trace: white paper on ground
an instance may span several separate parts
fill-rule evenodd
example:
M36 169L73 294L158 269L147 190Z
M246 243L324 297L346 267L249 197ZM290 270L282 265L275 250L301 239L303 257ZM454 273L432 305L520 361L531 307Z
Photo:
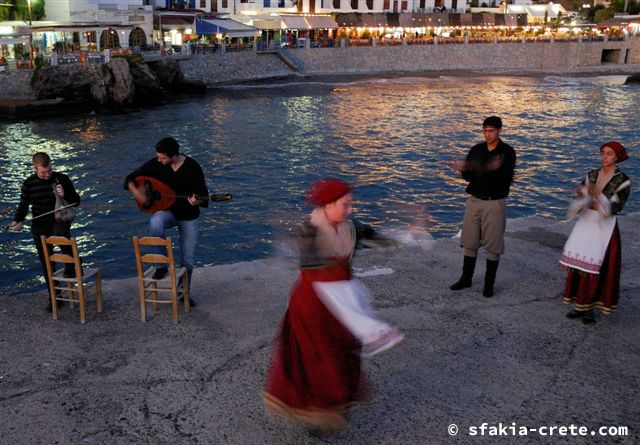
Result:
M354 272L353 275L361 278L364 277L374 276L381 275L387 275L392 274L394 273L393 269L392 269L388 267L380 267L374 266L373 268L365 271L362 271Z

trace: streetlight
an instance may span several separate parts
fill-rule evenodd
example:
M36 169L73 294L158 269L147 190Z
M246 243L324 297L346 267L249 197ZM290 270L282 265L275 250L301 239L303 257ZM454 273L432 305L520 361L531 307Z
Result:
M33 0L27 0L28 6L29 22L29 26L33 25L32 24L32 19L31 2Z

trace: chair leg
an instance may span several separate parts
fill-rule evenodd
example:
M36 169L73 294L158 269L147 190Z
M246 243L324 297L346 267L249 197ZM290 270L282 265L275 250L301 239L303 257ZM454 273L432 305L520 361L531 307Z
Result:
M57 321L57 312L58 306L57 308L56 289L55 291L53 284L51 287L51 295L50 295L52 310L52 318Z
M188 273L183 274L182 287L182 291L183 295L185 312L188 313L190 310L190 301L189 280Z
M146 321L146 292L141 280L140 281L139 289L140 299L141 320L144 324Z
M172 284L172 294L171 292L172 300L172 313L173 323L177 325L178 319L178 314L177 291L176 284L174 281Z
M73 293L71 282L67 282L67 291L66 289L67 298L70 300L69 303L71 309L74 309L75 305L74 291Z
M84 285L81 280L76 283L77 284L78 294L78 298L80 313L80 318L81 324L85 324L85 308L84 289Z
M97 312L102 312L102 294L101 283L101 279L100 270L96 271L95 281L96 291L96 296Z
M157 311L158 307L157 303L158 297L157 287L157 283L155 282L156 281L152 282L152 308L154 312Z

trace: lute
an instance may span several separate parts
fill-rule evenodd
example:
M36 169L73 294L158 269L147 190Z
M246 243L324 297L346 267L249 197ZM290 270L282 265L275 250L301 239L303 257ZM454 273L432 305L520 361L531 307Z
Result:
M177 199L186 199L193 195L185 195L177 194L167 185L155 178L144 176L137 176L134 181L144 189L145 197L145 201L136 200L138 207L142 212L149 213L153 213L167 209L173 205ZM227 193L219 193L206 196L195 195L197 199L215 202L227 201L232 199L232 195Z

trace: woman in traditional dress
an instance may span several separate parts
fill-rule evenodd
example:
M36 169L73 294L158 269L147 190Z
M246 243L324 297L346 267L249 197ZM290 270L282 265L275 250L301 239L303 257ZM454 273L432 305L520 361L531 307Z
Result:
M566 316L573 319L581 318L586 325L595 323L593 308L599 307L604 314L609 314L618 306L621 263L621 246L620 235L615 215L622 209L630 193L630 179L615 165L629 158L625 149L619 142L613 141L603 144L600 148L601 168L590 170L577 191L578 198L571 205L569 211L570 217L580 215L564 247L561 264L569 269L564 292L564 302L569 305L575 300L575 307Z
M289 305L276 340L264 393L265 406L268 412L283 413L305 424L311 432L336 430L347 425L345 415L353 404L366 398L366 390L361 370L361 355L369 356L393 346L402 340L402 335L385 323L375 319L367 300L366 289L352 277L350 264L356 241L356 233L352 221L347 219L351 209L351 189L349 185L337 179L325 179L314 184L306 197L316 206L309 218L296 229L296 241L300 254L300 275L291 292Z

